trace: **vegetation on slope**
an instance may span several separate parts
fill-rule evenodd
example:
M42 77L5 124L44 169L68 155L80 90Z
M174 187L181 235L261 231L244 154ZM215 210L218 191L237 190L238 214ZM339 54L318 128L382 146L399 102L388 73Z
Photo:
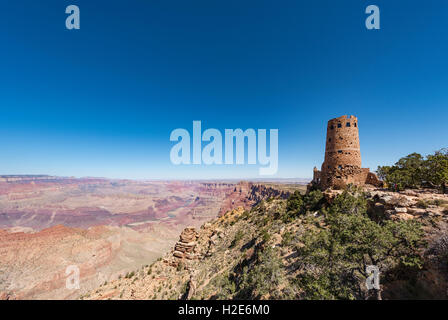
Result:
M261 202L250 211L233 210L209 223L204 224L199 232L197 247L200 259L183 261L176 267L169 266L166 261L167 257L135 273L134 277L111 282L98 290L91 298L144 299L353 299L381 298L381 290L367 290L365 281L368 276L365 269L369 264L378 266L381 273L381 288L387 290L390 283L399 281L411 287L415 285L415 276L424 265L422 252L425 246L422 224L414 220L400 221L370 219L365 196L359 189L350 188L328 202L321 191L312 191L306 194L293 193L288 200L272 199Z
M369 265L377 265L384 274L389 270L405 274L422 268L422 260L419 249L423 246L423 233L420 223L415 221L392 221L374 222L367 214L367 206L365 198L357 189L346 191L335 198L332 204L328 204L320 191L313 191L305 195L293 194L286 203L284 211L281 205L274 206L277 210L264 203L253 210L249 221L260 227L260 231L250 242L254 243L254 253L244 254L248 249L247 243L241 247L243 254L238 263L215 284L215 289L218 293L214 298L258 299L262 298L285 299L364 299L370 296L365 287L365 281L368 276L365 269ZM374 297L381 298L381 292L377 291ZM273 239L274 234L280 234L281 238ZM205 295L197 298L210 298ZM218 290L222 286L225 290Z
M409 273L422 268L422 260L419 249L424 245L423 238L423 231L420 223L414 220L400 221L389 220L378 222L373 221L367 214L367 206L366 199L362 195L346 191L335 198L333 204L325 210L322 223L317 228L311 229L303 235L301 241L303 245L298 248L298 253L301 258L299 264L303 270L297 279L298 286L303 289L303 297L307 298L330 299L363 299L368 297L368 292L365 291L365 281L369 275L366 271L367 266L372 265L377 266L384 274L393 269L403 274ZM376 292L376 298L381 298L381 290Z

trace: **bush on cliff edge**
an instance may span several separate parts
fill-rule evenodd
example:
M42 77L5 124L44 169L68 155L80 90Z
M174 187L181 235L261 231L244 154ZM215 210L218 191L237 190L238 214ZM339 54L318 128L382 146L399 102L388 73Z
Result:
M422 260L419 253L419 248L424 244L421 224L412 220L396 222L389 220L378 223L370 219L366 212L366 198L346 191L342 194L337 196L325 214L323 226L309 229L302 238L302 245L297 248L300 259L300 275L295 282L303 299L366 299L370 292L366 292L365 281L368 276L365 269L369 265L376 265L384 276L389 268L402 268L403 270L418 269L422 267ZM376 298L381 299L381 289L375 292Z

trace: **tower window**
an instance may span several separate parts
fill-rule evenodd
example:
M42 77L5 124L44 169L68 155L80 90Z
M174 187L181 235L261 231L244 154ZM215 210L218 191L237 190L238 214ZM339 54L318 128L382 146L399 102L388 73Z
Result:
M329 128L333 130L334 129L334 125L330 125L332 126Z
M342 169L342 165L338 165L338 169Z
M338 150L338 153L341 154L342 154L342 150Z
M341 128L342 127L341 123L338 123L338 128Z
M331 142L331 140L333 139L329 138L329 142Z
M346 126L346 127L350 127L351 126L349 121L348 123L347 121Z
M357 123L355 121L354 126L355 127L357 127Z

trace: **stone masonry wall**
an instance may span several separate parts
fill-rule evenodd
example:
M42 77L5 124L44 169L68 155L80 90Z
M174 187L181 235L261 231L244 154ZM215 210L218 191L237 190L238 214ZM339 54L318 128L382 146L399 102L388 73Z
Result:
M345 115L328 121L327 128L325 159L319 172L315 167L313 177L313 183L318 185L323 189L331 188L340 189L349 184L361 185L368 184L378 185L381 183L378 179L375 174L370 172L368 168L362 168L358 127L358 119L354 116L347 116Z

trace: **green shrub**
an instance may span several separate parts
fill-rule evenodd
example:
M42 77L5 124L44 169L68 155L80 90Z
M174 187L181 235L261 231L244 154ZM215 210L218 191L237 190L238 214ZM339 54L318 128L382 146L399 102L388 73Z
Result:
M300 215L302 215L308 212L312 212L320 210L323 206L325 202L325 198L321 190L314 190L306 193L305 195L301 195L299 191L295 191L287 200L286 211L282 214L280 216L283 222L286 223L290 222L297 218Z
M445 206L448 202L442 199L438 199L430 200L419 199L417 203L417 205L419 208L423 208L425 209L429 207L430 205L441 206Z
M309 193L305 194L303 198L304 202L306 211L316 211L320 209L325 201L324 195L323 195L322 191L318 190L313 190L315 191L310 191Z
M247 266L243 272L243 274L239 292L236 298L249 299L258 299L268 294L273 297L280 284L284 279L283 270L282 272L283 266L279 258L275 253L274 249L269 247L260 254L257 262L249 271Z
M377 172L380 178L385 181L388 188L397 191L407 188L418 188L424 185L429 185L441 188L443 192L447 192L448 178L448 149L443 149L425 157L424 159L419 153L414 153L402 158L392 166L382 166L378 167Z
M298 213L301 211L303 204L303 198L299 191L296 190L292 195L288 198L286 207L286 211L299 214Z
M281 245L284 246L288 246L292 244L294 239L294 234L292 232L288 231L283 234L282 239Z
M267 229L263 229L261 233L261 237L264 243L265 243L269 242L271 238L271 234L269 233Z
M347 191L343 193L335 198L325 217L324 226L307 230L301 239L303 246L297 248L304 271L297 279L297 285L303 291L302 298L307 299L345 299L366 298L359 289L359 285L368 277L365 271L367 265L377 265L382 272L391 268L400 269L403 275L412 270L422 268L422 259L420 255L420 248L424 245L422 225L414 220L402 221L387 221L378 223L370 219L366 212L366 198L362 195L354 195Z
M236 285L234 281L231 278L228 273L225 273L217 279L216 284L219 289L220 287L220 289L216 296L217 299L226 299L224 300L232 299L236 291Z
M241 214L240 218L243 220L248 220L249 216L250 216L250 212L247 210L246 210Z
M422 199L419 199L417 203L417 207L425 209L428 208L429 205L428 202Z
M433 204L437 206L444 206L448 204L448 201L443 199L435 199L431 201L432 203Z
M238 230L235 235L235 236L230 245L229 248L232 248L236 246L243 237L244 236L244 232L242 230Z

